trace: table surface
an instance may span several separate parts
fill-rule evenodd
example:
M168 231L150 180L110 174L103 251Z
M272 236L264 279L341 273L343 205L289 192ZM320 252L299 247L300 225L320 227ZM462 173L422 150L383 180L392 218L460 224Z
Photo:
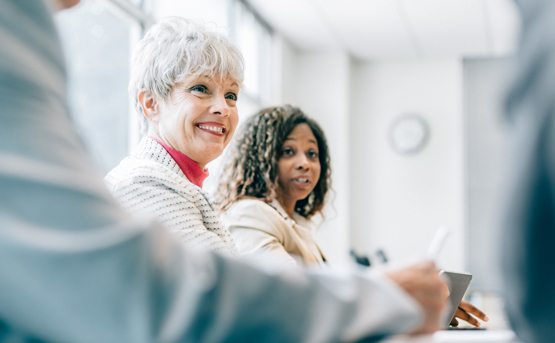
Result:
M466 343L520 343L520 342L512 330L445 330L439 331L431 335L409 336L395 336L383 341L383 343Z

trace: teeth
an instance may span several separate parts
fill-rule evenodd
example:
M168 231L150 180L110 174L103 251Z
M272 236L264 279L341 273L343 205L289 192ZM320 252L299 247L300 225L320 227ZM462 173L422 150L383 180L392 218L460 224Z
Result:
M302 183L307 183L308 181L308 179L298 179L295 181Z
M208 126L202 125L198 125L198 127L202 129L206 129L212 131L222 133L224 132L224 130L223 128Z

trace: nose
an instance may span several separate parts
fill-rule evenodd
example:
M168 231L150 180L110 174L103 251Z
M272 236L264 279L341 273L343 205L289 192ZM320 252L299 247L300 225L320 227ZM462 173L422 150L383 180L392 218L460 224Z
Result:
M295 168L299 170L307 170L309 169L309 165L307 157L306 157L304 153L303 155L302 152L296 160Z
M227 117L230 116L231 111L224 95L215 95L213 98L213 103L211 109L211 113L217 115L219 115L223 117Z

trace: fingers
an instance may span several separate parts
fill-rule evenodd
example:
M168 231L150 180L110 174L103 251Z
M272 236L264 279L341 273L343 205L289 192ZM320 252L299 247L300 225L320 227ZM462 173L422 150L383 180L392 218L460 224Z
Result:
M450 326L455 327L457 327L459 323L457 319L455 318L457 317L453 317L450 323Z
M470 303L462 300L454 316L465 321L474 326L479 327L482 325L474 316L475 316L484 321L488 321L489 319L485 313Z
M437 268L434 261L430 260L423 260L414 265L417 267L419 267L426 271L431 272L437 273Z
M486 322L490 320L489 319L485 313L470 303L465 301L461 301L459 308L465 311L466 312L471 314Z
M459 307L456 312L455 315L455 317L463 320L474 326L479 327L481 326L481 323L475 318L464 310Z
M424 320L422 325L413 333L417 334L426 333L433 333L439 329L439 323L442 312L446 305L447 299L445 295L445 284L439 276L435 264L431 261L421 261L421 262L406 268L386 273L387 276L395 282L419 303L424 313Z

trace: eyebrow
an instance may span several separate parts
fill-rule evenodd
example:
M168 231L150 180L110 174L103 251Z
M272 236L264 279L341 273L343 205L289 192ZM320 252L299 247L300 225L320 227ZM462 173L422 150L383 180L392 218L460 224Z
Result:
M212 77L208 75L202 75L198 78L203 77L207 79L209 80L207 81L211 81L215 82L213 77ZM233 83L229 85L229 87L238 86L239 86L238 82L234 81Z
M317 141L313 140L314 139L309 139L309 142L313 143L317 145L318 145ZM288 137L284 140L286 141L288 140L297 141L295 140L297 139Z

